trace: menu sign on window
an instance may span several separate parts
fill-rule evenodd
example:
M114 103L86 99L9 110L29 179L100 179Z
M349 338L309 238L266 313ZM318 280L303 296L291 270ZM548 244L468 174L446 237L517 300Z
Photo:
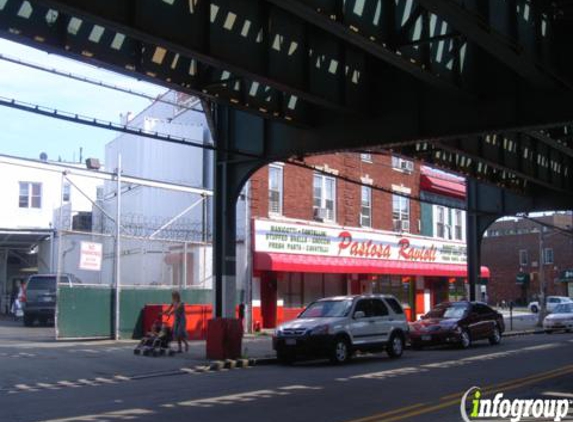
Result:
M355 229L313 226L265 220L255 220L255 251L263 252L359 258L368 259L393 260L439 263L465 264L467 257L466 247L464 243L458 242L448 242L426 237L383 232L367 231Z

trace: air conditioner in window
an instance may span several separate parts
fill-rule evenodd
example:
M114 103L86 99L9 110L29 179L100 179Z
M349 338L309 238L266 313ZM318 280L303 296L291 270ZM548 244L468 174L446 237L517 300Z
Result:
M410 230L410 222L405 220L394 220L394 231L399 232L409 232Z
M404 171L409 173L413 172L413 163L412 161L404 160L400 160L400 168Z
M328 210L325 208L314 208L314 220L319 221L323 221L327 219L328 215Z

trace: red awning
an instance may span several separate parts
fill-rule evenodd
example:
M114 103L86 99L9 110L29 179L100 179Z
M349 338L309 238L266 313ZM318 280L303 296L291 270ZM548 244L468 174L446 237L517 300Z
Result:
M467 265L433 263L408 261L382 260L336 257L256 252L254 262L255 270L262 271L302 272L321 273L375 274L408 275L455 277L467 277ZM488 268L481 266L481 278L490 278L490 272Z
M461 181L457 181L453 179L449 180L445 178L435 176L431 176L423 173L420 177L420 189L423 190L436 193L442 195L453 197L459 199L465 199L466 195L466 189L465 184Z

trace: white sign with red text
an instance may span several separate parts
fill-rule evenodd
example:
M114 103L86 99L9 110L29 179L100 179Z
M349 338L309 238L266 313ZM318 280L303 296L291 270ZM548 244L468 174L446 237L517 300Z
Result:
M255 252L279 253L354 258L386 260L394 260L450 264L465 264L467 257L466 244L461 242L450 242L422 236L375 231L367 231L358 229L315 226L266 220L255 220Z
M80 258L79 269L89 271L100 271L102 262L102 244L94 242L88 242L82 241L80 249Z

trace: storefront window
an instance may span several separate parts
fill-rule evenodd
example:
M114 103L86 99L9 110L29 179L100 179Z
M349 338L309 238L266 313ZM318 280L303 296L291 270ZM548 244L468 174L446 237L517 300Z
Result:
M381 275L376 279L372 281L372 293L377 294L389 294L395 296L400 303L404 306L411 306L410 301L410 294L411 282L403 282L402 276Z
M284 300L284 306L288 308L299 308L303 306L302 295L302 277L301 273L286 273L284 279L279 281L277 286L278 288L278 298Z
M458 278L454 279L449 279L449 301L452 302L458 301L466 299L466 287L463 279Z
M303 281L304 291L304 297L303 295L304 304L307 305L312 302L323 297L323 275L316 273L305 273Z

